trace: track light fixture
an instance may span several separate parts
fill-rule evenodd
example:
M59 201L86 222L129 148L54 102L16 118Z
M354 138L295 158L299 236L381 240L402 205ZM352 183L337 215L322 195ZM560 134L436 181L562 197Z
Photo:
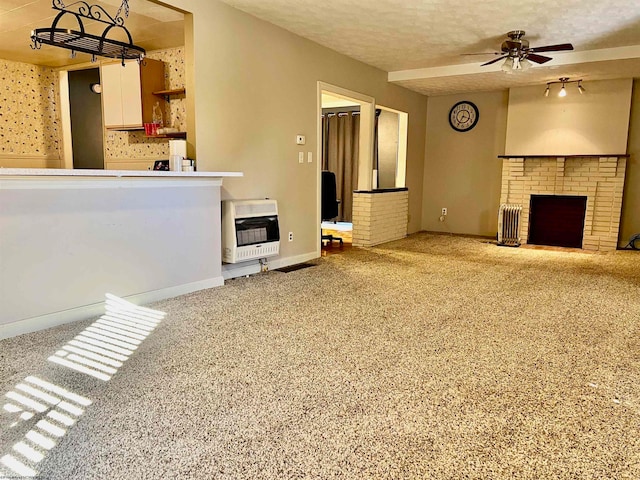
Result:
M561 87L558 93L558 97L564 97L567 95L566 84L577 83L577 87L580 94L584 94L586 91L581 83L583 79L575 80L570 80L569 77L561 77L558 81L554 81L546 83L546 88L544 92L545 97L548 97L550 93L550 85L557 84L561 84Z

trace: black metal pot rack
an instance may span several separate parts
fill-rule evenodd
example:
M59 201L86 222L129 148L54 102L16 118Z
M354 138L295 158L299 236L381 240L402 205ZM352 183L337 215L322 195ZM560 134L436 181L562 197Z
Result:
M61 11L55 18L50 28L38 28L31 33L32 49L41 49L42 43L71 50L73 58L76 52L82 52L92 55L92 62L98 56L121 59L123 66L125 60L133 59L141 61L147 52L141 47L134 45L130 32L124 25L124 17L128 17L129 9L128 0L123 1L114 18L99 5L90 5L84 1L79 1L65 7L63 0L52 0L52 8ZM85 31L82 18L101 22L107 25L101 36L90 34ZM80 30L57 28L58 23L66 15L72 15L77 21ZM129 43L107 38L112 29L121 29L127 36Z

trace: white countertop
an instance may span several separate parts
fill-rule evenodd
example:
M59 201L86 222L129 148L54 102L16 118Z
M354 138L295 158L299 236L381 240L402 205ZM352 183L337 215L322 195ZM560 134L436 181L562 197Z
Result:
M82 169L49 169L27 168L0 168L0 176L18 176L22 177L26 176L37 177L136 177L155 177L176 179L177 178L189 178L189 177L202 178L243 177L243 172L210 172L206 171L190 172L165 171L145 170L104 170Z

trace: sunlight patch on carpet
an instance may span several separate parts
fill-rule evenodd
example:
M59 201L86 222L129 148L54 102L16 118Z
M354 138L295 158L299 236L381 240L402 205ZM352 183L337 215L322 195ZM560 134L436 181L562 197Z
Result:
M92 401L86 397L35 376L28 376L11 391L5 394L7 400L2 409L12 417L7 428L28 430L20 440L13 444L11 451L0 457L0 478L12 478L17 476L32 478L38 475L37 466L76 422ZM106 294L106 313L48 358L50 362L101 381L109 381L128 358L165 317L164 312L137 306L113 295Z

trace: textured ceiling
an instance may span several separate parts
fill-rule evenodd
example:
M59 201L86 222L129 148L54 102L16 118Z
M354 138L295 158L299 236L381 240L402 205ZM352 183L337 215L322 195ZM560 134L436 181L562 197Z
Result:
M58 11L52 8L52 0L0 0L0 58L4 59L54 67L86 62L90 59L89 55L79 53L75 59L70 59L70 51L46 45L36 52L30 48L30 33L32 29L50 27ZM130 32L135 44L149 50L175 47L184 45L184 21L181 13L144 0L129 0L130 10L129 16L125 21L125 26ZM87 3L101 5L110 15L114 16L122 2L118 0L88 1ZM102 23L88 20L84 24L88 33L101 35L106 25ZM77 21L71 18L61 21L60 27L65 28L78 29ZM114 33L109 38L123 40L114 29ZM70 6L75 1L64 2Z
M540 84L565 76L588 80L640 77L640 0L540 0L515 4L510 0L340 0L222 0L228 4L351 57L390 73L389 80L427 95L501 89L517 85ZM46 46L36 53L29 48L29 36L31 29L50 26L56 12L51 9L51 0L0 0L0 58L52 66L59 66L88 61L88 56L79 54L75 60L70 60L68 51ZM130 29L135 43L148 50L184 45L184 28L182 14L145 0L129 0L131 13L125 24ZM575 52L552 54L554 61L508 76L500 71L500 62L487 68L479 65L493 56L464 56L463 53L497 51L509 30L524 29L532 47L569 42L575 46ZM101 4L110 12L115 12L122 0L101 0ZM89 31L99 31L99 25L86 24Z
M563 76L582 75L591 80L638 76L638 68L626 61L598 67L598 62L584 62L578 57L564 65L533 68L528 72L506 75L497 68L479 67L493 56L463 56L464 53L497 51L509 30L524 29L532 47L568 42L574 45L576 53L627 46L640 46L640 0L542 0L515 3L511 0L486 0L474 2L465 0L328 0L322 2L308 0L222 0L230 5L353 58L388 72L471 64L478 67L461 74L444 71L421 72L422 78L399 81L402 85L428 95L505 88L514 85L530 84Z

